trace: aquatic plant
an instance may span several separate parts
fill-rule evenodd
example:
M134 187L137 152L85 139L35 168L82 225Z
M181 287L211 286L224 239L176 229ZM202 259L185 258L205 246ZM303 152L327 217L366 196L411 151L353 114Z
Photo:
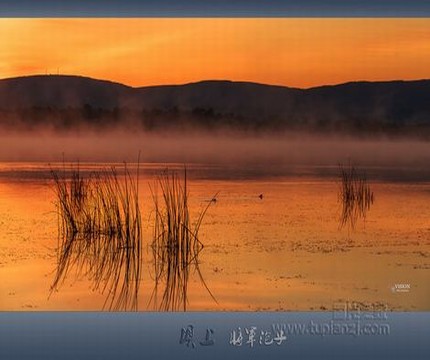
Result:
M365 172L360 172L350 163L346 166L339 164L339 175L340 181L339 194L338 198L342 207L339 222L339 227L342 228L347 226L351 229L354 229L358 219L362 219L365 220L367 213L374 201L374 194L369 185L366 174Z
M199 265L198 257L204 246L199 239L199 231L205 216L210 206L214 202L210 201L199 214L196 221L192 223L189 210L189 198L187 182L187 172L185 168L182 182L176 173L167 170L157 178L155 185L151 189L154 205L154 229L152 246L154 265L154 275L155 285L151 300L157 305L157 296L159 284L165 284L160 304L160 309L168 311L181 309L186 312L187 304L187 294L190 272L193 271L197 273L202 283L213 299L217 301L204 281ZM161 187L161 201L158 191Z
M139 161L135 179L124 163L124 173L120 177L115 167L91 174L85 180L81 174L79 167L71 166L71 174L69 179L64 168L62 177L59 171L51 170L55 186L57 211L59 222L57 270L51 289L51 293L62 284L72 268L76 269L77 275L86 275L93 283L95 289L107 294L104 306L112 310L136 310L138 306L138 295L141 277L142 257L142 229L139 199Z

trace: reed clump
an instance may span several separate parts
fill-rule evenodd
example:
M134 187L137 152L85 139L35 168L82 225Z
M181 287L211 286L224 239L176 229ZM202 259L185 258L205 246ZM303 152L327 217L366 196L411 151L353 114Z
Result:
M183 180L174 172L165 171L157 179L151 190L155 209L154 214L154 229L152 247L153 254L155 287L151 300L157 305L157 295L160 284L164 285L159 309L169 311L181 310L186 311L187 305L187 291L190 272L196 272L204 286L214 300L216 301L204 280L199 265L199 255L203 248L203 244L199 239L199 231L206 213L213 202L212 200L202 209L194 223L191 220L189 208L189 197L187 181L187 172L185 168ZM159 188L162 192L159 198Z
M361 219L365 220L368 212L374 202L374 194L368 182L366 174L367 173L359 171L350 163L346 166L339 164L339 175L340 181L339 198L342 208L339 223L340 228L347 226L351 229L354 229L357 221Z
M56 290L64 281L71 269L75 269L78 276L84 274L93 281L94 289L107 294L104 306L112 310L136 310L138 306L138 295L141 277L142 255L142 233L141 214L138 194L139 190L139 163L137 169L137 174L134 178L125 163L121 177L115 167L90 174L87 178L83 177L78 166L72 166L68 177L65 169L62 176L59 171L51 170L55 186L59 233L58 254L56 274L51 290Z

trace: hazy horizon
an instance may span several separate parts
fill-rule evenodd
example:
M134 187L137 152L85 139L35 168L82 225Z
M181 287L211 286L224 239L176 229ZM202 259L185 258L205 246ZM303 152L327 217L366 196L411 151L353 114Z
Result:
M188 133L174 132L136 132L123 130L88 131L80 132L58 132L50 130L39 131L13 132L0 133L0 162L59 162L63 161L100 162L135 162L140 151L142 162L229 164L273 166L308 165L333 166L350 160L362 166L407 167L422 167L430 162L430 148L427 141L383 137L375 138L367 137L357 138L332 134L326 135L285 132L278 134L260 134L229 131L219 131L212 133L205 131L196 131Z

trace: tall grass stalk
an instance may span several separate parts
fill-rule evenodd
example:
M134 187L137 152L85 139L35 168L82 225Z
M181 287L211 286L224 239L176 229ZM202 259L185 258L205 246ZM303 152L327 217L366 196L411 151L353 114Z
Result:
M187 172L185 168L182 182L177 174L166 170L156 181L155 186L151 188L155 210L152 250L153 250L155 287L151 300L157 305L157 295L160 284L165 284L159 308L166 311L187 310L187 294L190 271L195 271L212 298L216 301L205 282L200 270L198 258L199 254L203 248L203 244L199 239L199 231L205 216L212 202L207 205L199 214L196 220L192 225L189 209L189 197L187 181ZM161 200L159 196L159 187L161 191Z
M339 223L340 228L347 226L351 229L354 229L358 219L366 220L366 215L374 201L374 194L368 182L366 174L364 172L360 173L351 163L346 166L339 164L339 175L340 181L339 198L342 208Z
M104 306L112 310L137 310L142 264L142 229L139 199L139 161L136 177L132 176L125 163L123 176L119 176L117 170L113 167L98 173L92 173L88 178L84 179L80 172L79 167L72 167L70 179L66 175L66 171L61 177L59 172L52 170L56 194L56 204L59 221L59 234L58 255L56 275L51 290L56 290L64 281L71 269L75 269L78 275L85 275L93 281L94 289L107 294Z

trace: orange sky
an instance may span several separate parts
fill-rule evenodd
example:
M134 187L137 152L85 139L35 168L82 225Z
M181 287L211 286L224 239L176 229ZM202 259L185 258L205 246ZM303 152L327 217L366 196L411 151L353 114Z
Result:
M34 74L56 73L81 75L116 81L134 86L186 83L206 79L224 79L250 81L299 87L308 87L357 80L377 80L430 78L430 19L167 19L0 19L0 78Z

